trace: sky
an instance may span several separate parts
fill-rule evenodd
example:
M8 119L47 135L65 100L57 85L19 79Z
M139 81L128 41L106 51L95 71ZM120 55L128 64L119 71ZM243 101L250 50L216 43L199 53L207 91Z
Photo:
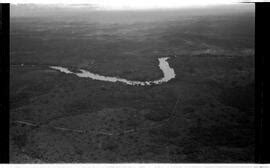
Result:
M13 4L29 3L42 4L87 4L95 6L99 8L108 9L116 9L114 10L120 9L118 10L125 9L145 9L166 8L177 8L193 6L206 6L215 5L232 4L245 1L250 1L248 0L0 0L0 2L9 2Z

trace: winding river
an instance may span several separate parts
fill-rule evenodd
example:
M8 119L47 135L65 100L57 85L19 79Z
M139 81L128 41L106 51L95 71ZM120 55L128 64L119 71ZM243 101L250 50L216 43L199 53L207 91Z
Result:
M159 67L163 73L163 77L160 79L155 80L151 81L135 81L129 80L122 78L113 77L100 75L98 74L92 73L86 70L81 69L80 68L78 73L72 72L67 68L59 66L50 66L50 68L54 69L67 74L72 74L82 78L90 78L94 80L106 81L111 82L120 82L129 85L136 85L140 86L155 85L167 82L172 79L176 76L173 67L172 69L167 61L170 58L168 57L163 57L158 59L159 61Z

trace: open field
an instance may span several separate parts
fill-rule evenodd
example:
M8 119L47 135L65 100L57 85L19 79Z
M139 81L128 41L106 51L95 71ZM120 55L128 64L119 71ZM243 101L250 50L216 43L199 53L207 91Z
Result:
M103 12L90 13L88 17L83 17L79 14L60 17L28 16L11 18L11 58L10 81L10 140L11 162L162 162L166 163L177 162L185 163L190 162L254 162L254 156L255 133L254 126L254 12L252 6L249 10L242 12L222 12L215 14L191 13L184 15L177 11L165 13L160 12L157 18L153 11L146 14L126 11L117 13ZM79 67L106 76L116 76L127 79L145 81L160 78L162 74L158 66L158 58L167 56L171 57L168 61L176 73L176 77L167 83L155 86L131 86L120 83L113 83L80 78L73 75L69 75L47 68L51 65L72 67L76 71ZM34 125L25 124L17 121L33 123ZM75 131L54 128L67 128Z

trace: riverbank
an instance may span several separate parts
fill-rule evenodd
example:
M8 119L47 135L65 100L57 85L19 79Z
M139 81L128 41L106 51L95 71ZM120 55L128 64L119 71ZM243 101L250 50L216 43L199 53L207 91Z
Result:
M163 74L163 78L152 81L134 81L116 77L105 76L93 73L90 72L86 70L81 69L79 70L81 71L76 73L71 71L67 68L59 66L50 66L51 69L54 69L67 74L72 74L82 78L90 78L94 80L106 81L111 82L120 82L129 85L138 85L142 86L159 84L170 81L171 79L175 78L176 75L173 68L172 69L167 61L170 58L168 57L163 57L158 59L159 61L159 67Z

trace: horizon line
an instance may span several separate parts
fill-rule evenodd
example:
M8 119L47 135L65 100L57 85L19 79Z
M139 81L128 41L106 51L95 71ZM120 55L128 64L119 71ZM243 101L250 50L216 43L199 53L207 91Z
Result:
M105 1L101 0L92 0L88 1L84 0L76 0L78 1L72 0L68 1L62 0L26 0L22 2L23 1L15 0L3 0L10 2L11 5L49 5L53 5L61 7L61 6L66 7L82 8L87 7L91 7L99 9L110 10L138 10L161 9L174 9L183 8L196 7L194 8L203 7L214 6L231 5L244 4L239 0L218 0L220 1L214 0L192 0L188 1L174 0L159 0L161 1L151 0L146 1L144 0L109 0Z

